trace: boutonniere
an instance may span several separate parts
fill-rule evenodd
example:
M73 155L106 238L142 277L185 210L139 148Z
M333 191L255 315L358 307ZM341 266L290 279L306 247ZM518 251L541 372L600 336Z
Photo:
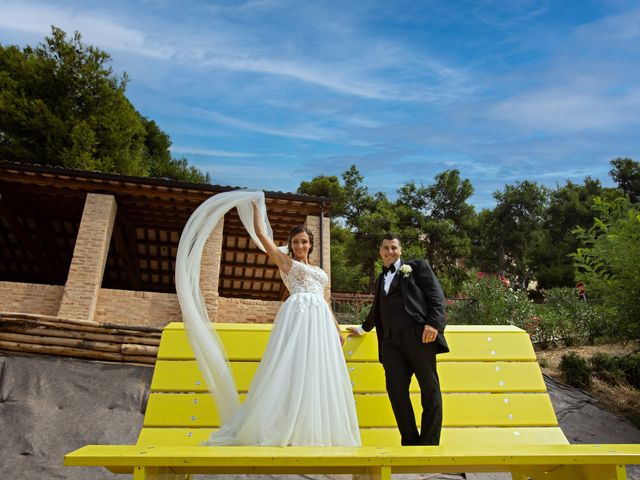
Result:
M399 271L400 272L402 273L404 278L406 278L410 275L412 271L412 267L411 266L407 264L404 264L400 266Z

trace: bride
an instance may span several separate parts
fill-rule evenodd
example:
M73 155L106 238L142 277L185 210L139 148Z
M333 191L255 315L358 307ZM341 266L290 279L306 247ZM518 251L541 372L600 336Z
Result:
M195 211L183 231L176 261L176 286L186 329L201 371L218 407L222 424L219 430L213 432L207 443L211 445L336 446L360 446L360 439L353 394L341 346L342 340L338 326L324 297L328 279L326 272L309 264L309 255L313 249L313 234L304 226L295 227L290 233L286 253L273 243L262 192L235 191L216 195L205 202ZM254 241L280 269L281 276L290 294L277 313L266 349L243 404L239 403L236 389L221 343L209 321L199 285L199 262L206 239L219 220L233 207L237 208L243 224Z

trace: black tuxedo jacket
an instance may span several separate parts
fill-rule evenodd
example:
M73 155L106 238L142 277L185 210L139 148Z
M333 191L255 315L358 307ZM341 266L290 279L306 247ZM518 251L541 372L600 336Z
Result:
M404 309L419 324L427 324L439 331L436 340L437 346L437 353L445 353L450 351L444 335L446 323L445 314L445 300L443 291L431 267L427 262L419 260L405 262L401 260L401 265L409 265L412 270L407 276L402 271L397 271L390 288L401 288ZM370 311L362 326L365 331L371 331L375 325L378 337L379 349L383 334L383 328L381 319L379 302L382 289L381 284L384 280L381 273L376 280L374 301Z

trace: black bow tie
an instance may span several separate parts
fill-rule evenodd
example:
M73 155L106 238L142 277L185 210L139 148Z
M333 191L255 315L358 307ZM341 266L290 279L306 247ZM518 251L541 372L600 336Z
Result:
M388 267L384 267L383 265L382 272L383 276L387 274L388 273L395 273L396 269L395 265L393 264Z

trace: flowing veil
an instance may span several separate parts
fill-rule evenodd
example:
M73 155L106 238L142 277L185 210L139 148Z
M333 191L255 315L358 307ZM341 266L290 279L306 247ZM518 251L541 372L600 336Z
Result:
M221 423L225 423L237 410L240 404L236 388L222 343L209 318L200 286L200 274L201 262L204 246L212 231L228 211L235 207L243 225L260 250L266 251L255 232L254 225L252 201L258 201L258 213L264 223L268 237L273 238L272 231L266 213L265 199L263 191L236 190L215 195L204 202L193 212L182 232L177 252L175 271L175 284L186 332L205 382L217 405Z

